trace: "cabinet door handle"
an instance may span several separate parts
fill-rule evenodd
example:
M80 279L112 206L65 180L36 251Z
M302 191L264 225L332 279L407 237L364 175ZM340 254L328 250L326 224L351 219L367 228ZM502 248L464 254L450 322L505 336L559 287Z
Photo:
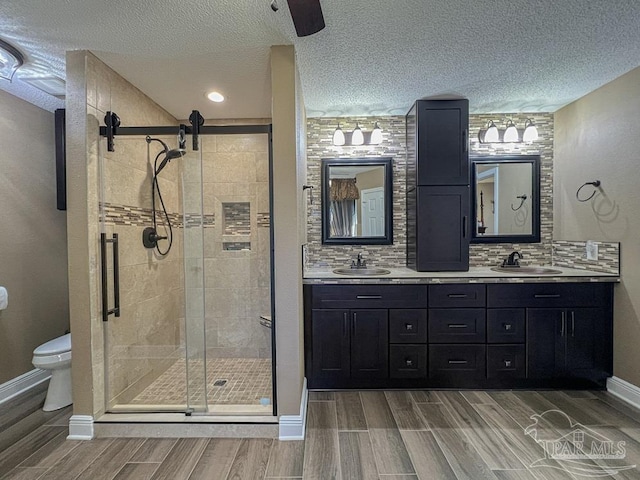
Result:
M356 298L359 299L381 299L382 297L382 295L357 295Z
M457 364L466 364L469 362L466 360L448 360L448 363L452 365Z
M468 131L469 130L465 129L462 134L463 148L463 152L465 152L465 154L468 150Z
M560 294L536 294L535 293L534 298L560 298Z
M353 313L353 330L354 336L356 335L357 327L357 314L355 313Z
M462 328L468 328L468 325L464 324L448 324L448 327L451 328L461 329Z
M343 337L346 337L347 335L348 323L348 315L346 311L343 315Z
M469 296L466 294L448 294L448 298L466 298Z
M573 311L570 312L571 318L571 336L574 337L575 335L575 312Z
M462 227L462 237L465 238L467 237L467 215L463 216Z
M565 335L566 321L566 313L567 312L563 311L561 313L561 330L560 335L563 336Z

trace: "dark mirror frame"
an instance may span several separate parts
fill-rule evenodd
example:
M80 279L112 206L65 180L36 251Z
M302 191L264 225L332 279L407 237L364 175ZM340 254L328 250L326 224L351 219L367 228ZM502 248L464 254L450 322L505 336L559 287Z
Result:
M470 157L471 175L471 210L473 219L471 223L474 227L472 229L471 243L540 243L540 195L541 161L539 155L511 155L505 156ZM477 193L477 173L476 164L492 164L494 163L530 163L532 166L532 201L531 205L532 233L524 235L478 235L476 226L477 222L476 216L478 207L476 203Z
M322 243L338 245L387 245L393 243L393 166L391 157L365 157L361 158L321 158L322 165L321 169L322 211ZM385 223L384 227L385 235L377 237L330 237L329 186L329 180L330 168L341 166L384 166L384 201Z

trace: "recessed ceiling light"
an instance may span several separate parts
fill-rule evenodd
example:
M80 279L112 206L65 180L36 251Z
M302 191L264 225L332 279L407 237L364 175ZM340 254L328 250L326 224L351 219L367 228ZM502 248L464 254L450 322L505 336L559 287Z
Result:
M207 98L213 102L219 103L224 101L224 96L218 92L214 91L207 93Z

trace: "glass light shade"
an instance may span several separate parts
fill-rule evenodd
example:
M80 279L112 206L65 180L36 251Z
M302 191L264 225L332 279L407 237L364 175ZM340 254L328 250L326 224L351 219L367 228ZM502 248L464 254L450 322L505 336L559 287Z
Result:
M525 123L525 129L523 135L523 141L529 143L538 140L539 136L538 137L538 132L536 127L531 119L527 119Z
M10 81L11 82L14 74L19 67L23 65L23 56L19 51L9 44L1 40L0 41L0 77Z
M484 137L484 142L486 143L490 143L499 142L499 133L498 129L492 120L490 122Z
M345 144L345 137L344 133L340 127L339 123L336 129L333 134L332 141L333 145L337 146L341 146Z
M371 133L371 136L370 143L374 145L378 145L381 144L383 139L382 132L378 124L378 122L376 122L374 128Z
M363 145L364 143L364 136L362 131L358 124L357 124L355 129L353 130L352 135L351 144L354 145Z
M513 121L509 120L503 137L503 142L508 143L513 143L518 142L519 138L518 130L514 124Z

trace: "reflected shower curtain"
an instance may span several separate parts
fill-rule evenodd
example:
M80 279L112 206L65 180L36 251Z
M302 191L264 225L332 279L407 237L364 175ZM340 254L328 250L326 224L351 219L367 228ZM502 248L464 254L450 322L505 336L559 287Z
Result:
M330 221L331 231L330 233L332 237L351 237L355 236L356 222L356 213L355 200L344 200L340 201L331 201L330 206Z

